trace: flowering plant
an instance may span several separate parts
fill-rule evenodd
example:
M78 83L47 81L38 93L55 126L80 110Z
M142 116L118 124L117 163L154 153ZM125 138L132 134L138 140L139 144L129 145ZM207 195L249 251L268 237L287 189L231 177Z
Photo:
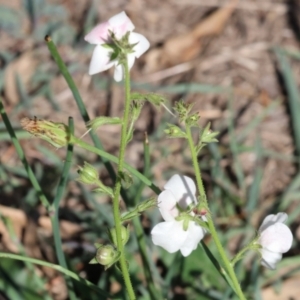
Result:
M264 220L256 236L232 258L228 257L215 225L217 212L210 210L212 199L206 193L198 160L202 150L209 144L218 142L217 138L218 134L211 129L210 123L203 127L199 123L199 112L193 112L193 105L180 101L175 104L172 114L178 117L178 123L166 125L165 134L170 138L182 139L187 146L193 171L191 177L175 174L167 181L162 192L150 179L150 166L149 141L146 133L144 143L144 173L140 172L125 162L125 151L134 134L135 123L140 116L144 103L148 102L156 106L166 106L164 97L154 93L144 94L131 92L130 79L130 70L136 58L140 57L149 47L149 41L140 34L133 32L134 25L125 13L121 12L107 21L98 25L85 36L86 41L95 45L89 69L90 76L115 66L114 77L116 81L124 80L124 111L121 117L100 116L90 120L77 90L50 37L46 38L50 51L61 69L73 93L95 146L89 144L75 136L72 117L67 125L38 119L24 118L21 123L23 128L35 136L44 139L56 148L67 147L67 154L57 194L52 202L48 200L27 162L0 100L0 111L26 169L29 177L51 219L57 258L60 266L54 266L58 270L98 292L104 299L112 299L114 296L68 270L62 247L59 228L59 205L68 177L74 145L96 154L102 158L112 181L111 186L102 181L97 169L87 162L78 167L78 176L77 181L89 187L94 187L93 191L101 196L105 195L110 201L113 219L107 231L107 239L95 244L95 252L88 262L92 264L99 264L105 271L109 268L117 268L122 274L123 283L128 295L123 298L133 300L145 293L145 299L165 299L169 292L162 287L160 272L152 272L153 268L152 258L149 254L144 232L139 216L150 209L158 208L163 221L158 223L150 218L152 243L158 247L151 245L154 253L161 247L171 254L178 251L185 257L189 256L197 247L200 242L205 253L229 286L229 296L235 294L241 300L247 299L235 270L235 263L242 259L248 250L257 251L261 257L261 265L273 270L282 257L291 247L293 240L292 232L285 223L288 215L282 212L275 215L268 215ZM139 290L135 286L138 276L131 282L130 262L125 248L131 243L131 226L134 227L143 267L146 287ZM121 133L118 157L106 152L94 131L103 125L121 126ZM158 197L151 195L150 199L142 200L142 191L145 186L149 187ZM70 300L76 299L72 280L66 279ZM139 188L128 193L127 189L133 186L138 178ZM214 250L210 251L208 245L213 240ZM16 254L10 258L21 259ZM116 163L115 169L111 163ZM0 253L3 257L8 254Z

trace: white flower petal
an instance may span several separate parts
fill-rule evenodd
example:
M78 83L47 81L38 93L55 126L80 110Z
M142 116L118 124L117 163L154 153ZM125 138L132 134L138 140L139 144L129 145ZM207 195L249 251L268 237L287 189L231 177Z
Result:
M276 223L284 223L287 219L288 217L286 213L280 212L275 215L273 214L268 215L263 221L262 224L259 229L259 232L261 232L267 228L268 227Z
M98 44L105 43L109 38L109 33L108 28L109 30L109 24L108 22L104 22L99 24L95 27L84 37L85 41L86 41L92 44Z
M291 247L293 239L293 237L290 229L285 224L281 223L274 223L276 224L270 226L263 231L261 233L260 237L259 242L263 248L273 252L284 253L288 251Z
M196 187L194 181L190 178L189 177L176 174L172 176L170 180L165 184L164 188L171 191L179 205L184 209L190 204L196 201L195 195L196 191Z
M202 227L198 225L194 222L189 222L188 233L187 237L183 244L183 245L180 249L181 252L184 257L188 256L192 251L196 249L199 243L204 236L205 235L205 231Z
M136 44L134 48L134 53L135 57L139 58L141 55L149 49L150 45L149 41L142 35L134 32L131 32L129 36L129 43L132 44Z
M114 62L110 62L110 53L109 49L105 48L100 45L97 45L94 50L93 53L89 68L89 74L92 75L104 71L108 69L114 65Z
M153 228L151 232L152 240L154 244L160 246L170 253L173 253L179 250L186 239L188 232L183 230L183 222L172 221L170 222L163 222L158 224Z
M261 264L267 268L272 269L274 270L276 267L276 263L278 263L282 258L282 254L280 253L276 253L269 251L265 249L263 249L261 250L262 258Z
M133 31L133 30L135 27L124 11L114 16L108 20L108 23L111 25L111 29L115 34L118 39L125 35L127 31Z
M176 206L177 203L175 198L172 192L166 190L159 194L157 202L158 202L158 207L162 216L165 221L173 221L179 214L179 212Z
M123 66L121 65L116 65L115 68L114 73L114 77L115 81L119 82L120 81L124 78L124 73Z

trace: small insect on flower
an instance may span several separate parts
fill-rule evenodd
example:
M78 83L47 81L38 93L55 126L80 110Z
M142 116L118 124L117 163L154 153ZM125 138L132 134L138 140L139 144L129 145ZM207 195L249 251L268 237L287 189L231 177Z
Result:
M37 137L45 140L54 146L58 148L68 145L71 135L68 126L62 123L56 123L49 121L37 119L35 116L33 119L26 117L21 120L20 122L23 129Z

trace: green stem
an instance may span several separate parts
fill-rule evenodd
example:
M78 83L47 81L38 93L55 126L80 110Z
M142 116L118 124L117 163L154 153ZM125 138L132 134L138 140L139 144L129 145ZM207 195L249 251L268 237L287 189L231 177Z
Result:
M134 291L132 286L128 269L127 264L124 253L124 247L122 242L121 233L121 227L122 225L121 220L121 216L119 207L121 187L121 174L124 168L124 161L125 151L127 143L127 133L129 117L130 107L130 81L128 65L127 58L126 58L123 64L125 77L125 105L124 109L121 136L120 146L119 159L117 173L117 178L114 189L113 208L113 212L116 230L117 244L117 248L120 253L120 259L119 261L121 270L125 284L130 300L134 300L136 299Z
M65 79L72 93L77 105L81 115L86 124L90 121L90 119L87 110L82 99L75 83L69 72L58 51L55 45L50 36L45 36L45 40L47 43L48 48L60 71ZM113 182L116 180L116 175L114 170L112 166L104 156L100 156ZM101 142L94 131L90 129L89 134L95 146L100 150L104 150L103 146ZM125 202L127 199L125 193L122 193Z
M208 221L207 221L210 232L215 243L224 265L226 271L230 278L234 288L234 290L241 300L246 300L246 299L241 289L240 285L238 281L232 265L228 258L220 241L213 222L211 217L207 217ZM186 128L187 138L191 153L193 166L195 171L197 185L202 202L203 200L207 205L207 200L206 195L201 176L200 168L198 163L197 154L195 150L195 147L192 135L191 129L187 124Z
M245 247L239 251L231 261L232 266L234 266L243 256L245 252L249 250L249 246L247 246Z
M107 298L114 298L111 296L107 293L99 288L95 285L89 281L81 277L75 273L66 269L59 265L56 265L51 263L36 259L14 254L0 252L0 257L23 261L24 262L29 262L35 264L44 266L49 267L62 273L72 278L80 283L85 285L97 292L100 295Z

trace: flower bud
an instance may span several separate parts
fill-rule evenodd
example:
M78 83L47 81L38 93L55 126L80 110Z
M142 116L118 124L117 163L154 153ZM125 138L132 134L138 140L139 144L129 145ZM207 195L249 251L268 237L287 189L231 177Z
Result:
M98 182L98 173L96 169L91 165L86 162L84 162L84 166L83 167L79 167L78 171L79 177L78 181L79 181L86 184L93 184Z
M129 226L127 226L127 228L123 226L121 226L121 238L123 246L128 242L130 234L129 230ZM117 241L116 228L114 227L109 230L109 236L112 243L116 246L117 246Z
M32 119L26 117L21 120L21 124L22 128L35 136L45 140L54 146L58 148L62 147L67 145L72 137L71 136L68 126L62 123L56 123L49 121L44 120L40 120L36 118Z
M96 255L90 262L90 264L94 264L99 263L99 264L104 266L106 270L116 262L117 262L120 256L120 252L115 250L113 246L111 245L102 245L98 244L96 245L100 248L97 249Z
M180 122L186 122L186 118L187 118L193 106L193 104L188 104L182 101L179 101L175 103L174 109L178 114L178 115Z
M190 126L197 127L200 125L198 124L199 122L200 117L198 112L193 114L192 114L187 117L185 123L186 121L186 124Z
M172 124L168 124L168 128L165 130L163 131L169 136L167 137L174 138L186 138L186 133L181 130L178 126Z
M140 213L146 211L146 210L155 206L157 206L157 199L155 198L151 198L149 199L148 199L144 201L140 204L139 204L137 208L138 208L138 212Z
M206 144L214 142L218 142L218 141L215 137L219 134L218 132L214 132L210 130L210 123L208 123L206 127L204 129L201 135L201 142Z

